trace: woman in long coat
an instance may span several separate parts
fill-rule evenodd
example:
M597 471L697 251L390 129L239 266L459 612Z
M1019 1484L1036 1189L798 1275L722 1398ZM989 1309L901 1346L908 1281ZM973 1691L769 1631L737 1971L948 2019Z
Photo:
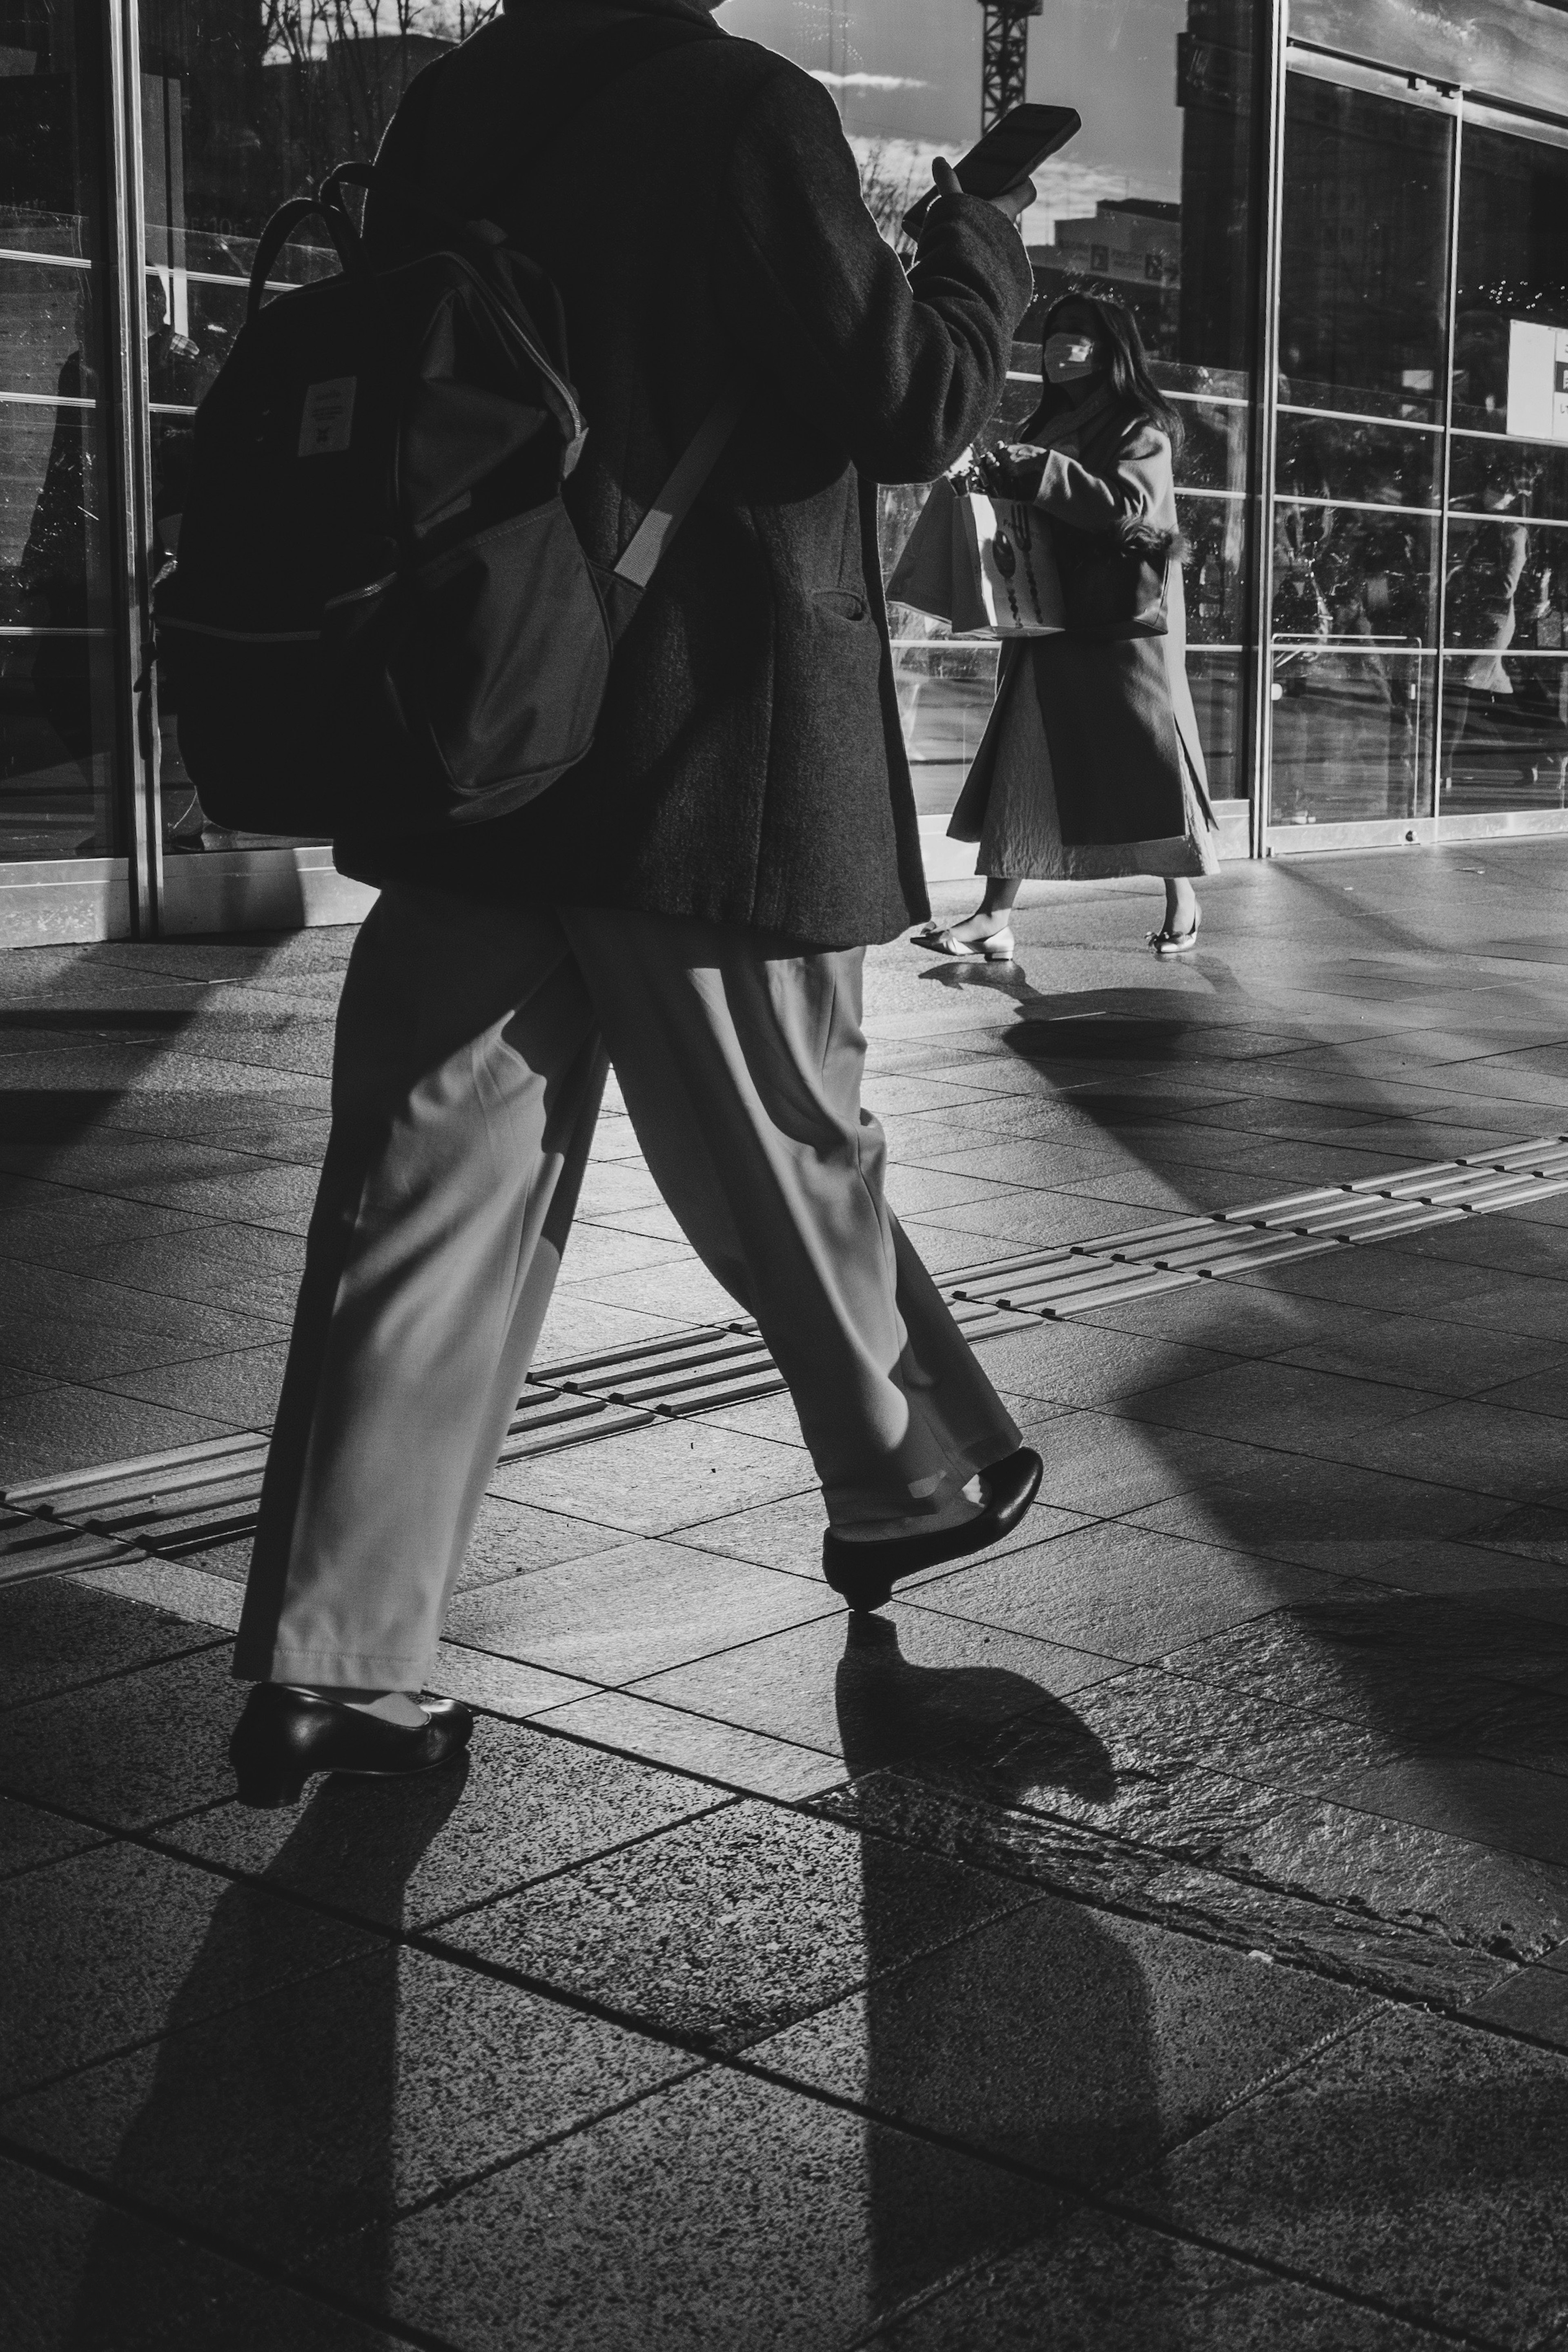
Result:
M987 881L979 909L963 922L919 933L915 943L961 956L1008 959L1015 944L1007 919L1024 878L1100 879L1131 873L1165 880L1166 919L1149 942L1163 957L1191 950L1200 919L1193 877L1217 870L1216 831L1185 666L1185 629L1172 463L1181 419L1152 382L1135 320L1119 302L1075 294L1053 306L1042 327L1046 394L1017 444L994 451L984 467L989 485L1011 499L1028 499L1050 515L1066 571L1073 550L1063 533L1122 533L1138 524L1169 541L1166 635L1107 639L1073 635L1013 639L1003 647L996 701L948 833L980 845L977 864Z

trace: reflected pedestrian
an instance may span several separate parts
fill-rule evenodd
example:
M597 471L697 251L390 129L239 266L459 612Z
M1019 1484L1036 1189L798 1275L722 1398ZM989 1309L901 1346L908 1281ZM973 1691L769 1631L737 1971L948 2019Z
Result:
M978 867L987 879L980 907L965 921L917 933L915 943L952 955L1005 961L1015 950L1009 918L1024 878L1091 880L1139 874L1163 878L1166 916L1148 942L1162 958L1193 949L1201 919L1193 878L1217 870L1217 831L1185 668L1185 627L1173 478L1182 420L1154 383L1133 314L1111 299L1074 293L1054 305L1042 324L1045 393L1019 443L997 448L982 465L988 488L1009 499L1030 500L1050 516L1068 599L1068 634L1010 640L1003 648L994 711L948 829L952 838L979 843ZM1081 633L1072 626L1073 572L1121 551L1164 571L1163 634Z

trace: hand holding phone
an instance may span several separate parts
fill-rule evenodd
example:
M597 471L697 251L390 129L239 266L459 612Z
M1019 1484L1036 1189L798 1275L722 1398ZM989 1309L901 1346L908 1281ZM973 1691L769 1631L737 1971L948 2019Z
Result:
M1026 179L1002 194L982 198L1015 224L1035 200L1037 192L1032 179ZM934 158L932 163L933 196L965 193L952 165L943 158ZM933 198L927 198L922 205L929 204Z
M932 165L935 186L904 215L902 226L906 234L918 239L932 203L941 194L959 192L982 196L1016 220L1034 196L1029 176L1038 164L1065 146L1082 126L1075 109L1026 104L1010 110L954 166L939 158Z

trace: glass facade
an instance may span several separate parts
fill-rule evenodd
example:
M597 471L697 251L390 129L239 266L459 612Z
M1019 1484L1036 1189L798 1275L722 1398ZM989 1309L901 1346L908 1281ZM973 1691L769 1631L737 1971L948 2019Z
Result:
M91 0L9 0L0 13L0 865L113 856L126 846L115 772L116 683L113 557L104 521L112 499L106 331L110 261L100 16Z
M149 529L153 570L175 554L195 405L216 375L243 322L250 268L265 220L288 197L313 187L335 161L372 156L406 81L447 43L410 30L391 41L353 9L280 0L141 0L139 42L146 300L152 327L149 393ZM166 856L274 845L210 826L179 758L176 713L165 690L158 701L158 765L163 849ZM317 224L308 224L280 256L273 283L283 286L336 270L338 259Z
M1458 209L1440 781L1441 813L1568 808L1568 134L1532 125L1528 133L1466 122Z
M1084 130L1043 172L1024 229L1037 287L991 434L1014 434L1039 396L1039 319L1057 294L1087 286L1128 300L1187 429L1178 473L1194 691L1229 855L1568 822L1568 15L1541 0L1478 0L1452 15L1387 0L1051 0L1031 26L1028 96L1077 104ZM192 414L237 331L255 243L268 214L342 157L371 155L411 74L492 11L484 0L0 0L0 940L13 939L12 894L49 873L119 872L129 920L216 928L244 898L213 892L279 852L211 827L180 764L174 712L135 702L148 580L177 548ZM973 0L727 0L724 25L788 54L834 94L876 218L890 236L937 153L959 153L979 131L982 11ZM899 691L923 816L940 832L987 718L996 649L894 610ZM925 493L900 487L882 493L883 556L894 559ZM294 244L280 268L292 280L337 267L331 251ZM110 917L70 903L56 936L85 936Z
M1279 324L1279 369L1273 544L1271 823L1278 827L1393 820L1394 824L1568 808L1568 686L1563 622L1568 575L1568 132L1463 100L1459 92L1349 69L1317 54L1292 59L1286 87Z

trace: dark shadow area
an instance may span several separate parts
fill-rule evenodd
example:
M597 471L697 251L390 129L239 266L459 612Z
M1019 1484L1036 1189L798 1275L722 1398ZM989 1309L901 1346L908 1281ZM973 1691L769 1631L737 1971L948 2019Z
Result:
M41 1055L98 1045L121 1053L140 1044L149 1049L137 1075L155 1068L161 1054L172 1048L200 1017L202 1003L154 1006L137 1002L137 966L123 961L123 943L112 942L102 949L80 948L69 967L70 1002L51 1002L61 978L57 971L43 980L36 994L7 997L0 1004L0 1038L36 1039L12 1048L34 1065ZM135 1080L110 1087L6 1086L5 1055L0 1052L0 1130L8 1143L70 1149L103 1127L120 1103L139 1091ZM153 961L142 975L153 989L191 986L189 979ZM13 1183L0 1173L0 1213L14 1197ZM101 971L105 1002L95 1002L84 991ZM52 1170L27 1172L55 1181ZM73 1075L68 1065L60 1069L62 1079ZM255 978L255 971L223 977Z
M1195 1643L1182 1654L1183 1671L1224 1685L1248 1647L1259 1654L1238 1677L1282 1707L1347 1722L1387 1745L1391 1764L1348 1801L1503 1852L1568 1863L1568 1711L1561 1641L1568 1592L1536 1599L1509 1569L1509 1556L1568 1562L1568 1423L1561 1451L1545 1437L1539 1472L1522 1471L1512 1497L1465 1486L1462 1465L1446 1486L1431 1463L1369 1469L1307 1452L1289 1455L1252 1432L1244 1398L1224 1439L1255 1449L1251 1463L1206 1480L1187 1469L1207 1433L1139 1418L1137 1438L1170 1464L1170 1493L1202 1487L1201 1540L1252 1554L1261 1606L1277 1605L1273 1647L1247 1626ZM942 963L924 976L948 991L982 987L1012 998L1018 1015L1000 1042L1057 1085L1074 1111L1114 1138L1132 1165L1181 1187L1181 1124L1205 1128L1204 1111L1159 1084L1203 1060L1203 1083L1245 1097L1253 1056L1215 1042L1230 1023L1227 1004L1202 1018L1159 985L1053 992L1032 985L1023 967ZM1362 901L1327 874L1295 867L1274 880L1336 913L1353 906L1359 956L1430 954L1431 939ZM1415 1590L1397 1590L1398 1560L1356 1599L1304 1605L1290 1550L1343 1544L1351 1577L1361 1556L1404 1549ZM1487 1032L1506 1036L1510 1010L1539 1022L1541 992L1505 978L1488 987ZM1268 1039L1270 1061L1291 1045L1330 1051L1307 1025L1254 1013L1239 1014ZM1193 967L1224 996L1241 996L1226 960L1200 948ZM1420 1551L1425 1540L1445 1549L1451 1590L1426 1596ZM1237 1177L1237 1201L1292 1188L1283 1175ZM1247 1288L1225 1285L1237 1335L1245 1334L1251 1301ZM1331 1071L1311 1090L1311 1104L1331 1113L1341 1092ZM1542 1108L1518 1104L1521 1138L1553 1123ZM1458 1098L1479 1126L1496 1123L1498 1108L1484 1097ZM1455 1549L1464 1545L1475 1560L1474 1588L1458 1590ZM1361 1076L1355 1099L1363 1118L1383 1122ZM1179 1296L1159 1327L1165 1339L1180 1337ZM1387 1123L1423 1118L1389 1096ZM1268 1139L1265 1122L1237 1133L1238 1147ZM1128 1207L1127 1226L1156 1222L1158 1213ZM1469 1402L1435 1386L1430 1408ZM1126 1086L1121 1071L1150 1074L1149 1091ZM1408 1153L1417 1163L1434 1156L1424 1139ZM1223 1349L1211 1313L1203 1336ZM1365 1253L1370 1280L1379 1259L1375 1244ZM1421 1313L1419 1289L1412 1288L1407 1312ZM1172 1810L1173 1843L1179 1843L1180 1807ZM1122 1328L1142 1328L1135 1306ZM1441 1064L1424 1081L1441 1087ZM1288 1285L1273 1300L1290 1306Z
M1075 1793L1091 1797L1110 1794L1116 1783L1111 1760L1100 1741L1065 1702L1012 1669L974 1666L928 1669L902 1657L896 1623L879 1615L851 1613L847 1617L847 1647L837 1669L835 1696L846 1770L852 1779L883 1769L936 1764L970 1774L984 1767L1001 1733L1026 1718L1049 1740L1053 1777Z
M276 1941L277 1921L258 1918L246 1886L233 1885L216 1908L200 1954L171 2007L144 2095L136 2095L133 2060L103 2067L96 2096L75 2105L82 2144L68 2159L178 2226L186 2220L243 2255L250 2249L299 2280L324 2243L374 2234L397 2210L399 2163L399 1989L397 1948L366 1942L366 1953L279 1990L248 1989L233 1956L246 1936ZM397 1926L407 1881L463 1794L468 1758L416 1785L322 1780L258 1881L263 1888L330 1875L342 1911ZM147 2272L144 2224L131 2215L105 2209L88 2246L60 2352L115 2352L158 2315L134 2309L135 2282ZM264 2289L253 2306L192 2312L188 2328L146 2338L171 2352L284 2352ZM327 2315L319 2341L359 2341L353 2323ZM368 1811L361 1861L344 1829Z
M1115 2178L1160 2144L1163 2124L1142 1969L1112 1923L1080 1904L1037 1900L909 1966L897 1966L907 1945L908 1871L897 1843L873 1833L862 1836L866 1971L862 2098L875 2116L932 2131L982 2157L1002 2157L1071 2184ZM835 1687L846 1768L856 1778L885 1769L984 1786L1002 1802L1038 1787L1040 1753L1049 1749L1055 1783L1089 1794L1108 1794L1115 1780L1106 1750L1062 1700L1007 1668L920 1668L901 1656L897 1626L884 1617L850 1615ZM868 2137L874 2294L881 2305L913 2278L928 2279L1039 2231L1039 2201L997 2170L962 2175L919 2137L888 2132Z
M1020 962L994 967L950 963L934 967L922 977L952 992L980 987L1011 997L1018 1008L1018 1020L1000 1034L1006 1050L1040 1066L1124 1063L1155 1070L1179 1066L1191 1041L1226 1032L1234 1024L1199 1019L1182 1010L1182 999L1158 984L1047 992L1032 986ZM1069 1079L1074 1105L1113 1128L1120 1118L1154 1116L1153 1101L1145 1090L1125 1095L1089 1094L1079 1078ZM1200 971L1218 996L1247 1000L1227 966L1201 952L1188 968ZM1265 1033L1272 1039L1310 1047L1318 1043L1308 1029L1282 1020ZM1186 1097L1169 1097L1169 1116L1191 1115Z
M78 1142L105 1123L132 1089L11 1089L0 1096L7 1140L14 1145L67 1146Z

